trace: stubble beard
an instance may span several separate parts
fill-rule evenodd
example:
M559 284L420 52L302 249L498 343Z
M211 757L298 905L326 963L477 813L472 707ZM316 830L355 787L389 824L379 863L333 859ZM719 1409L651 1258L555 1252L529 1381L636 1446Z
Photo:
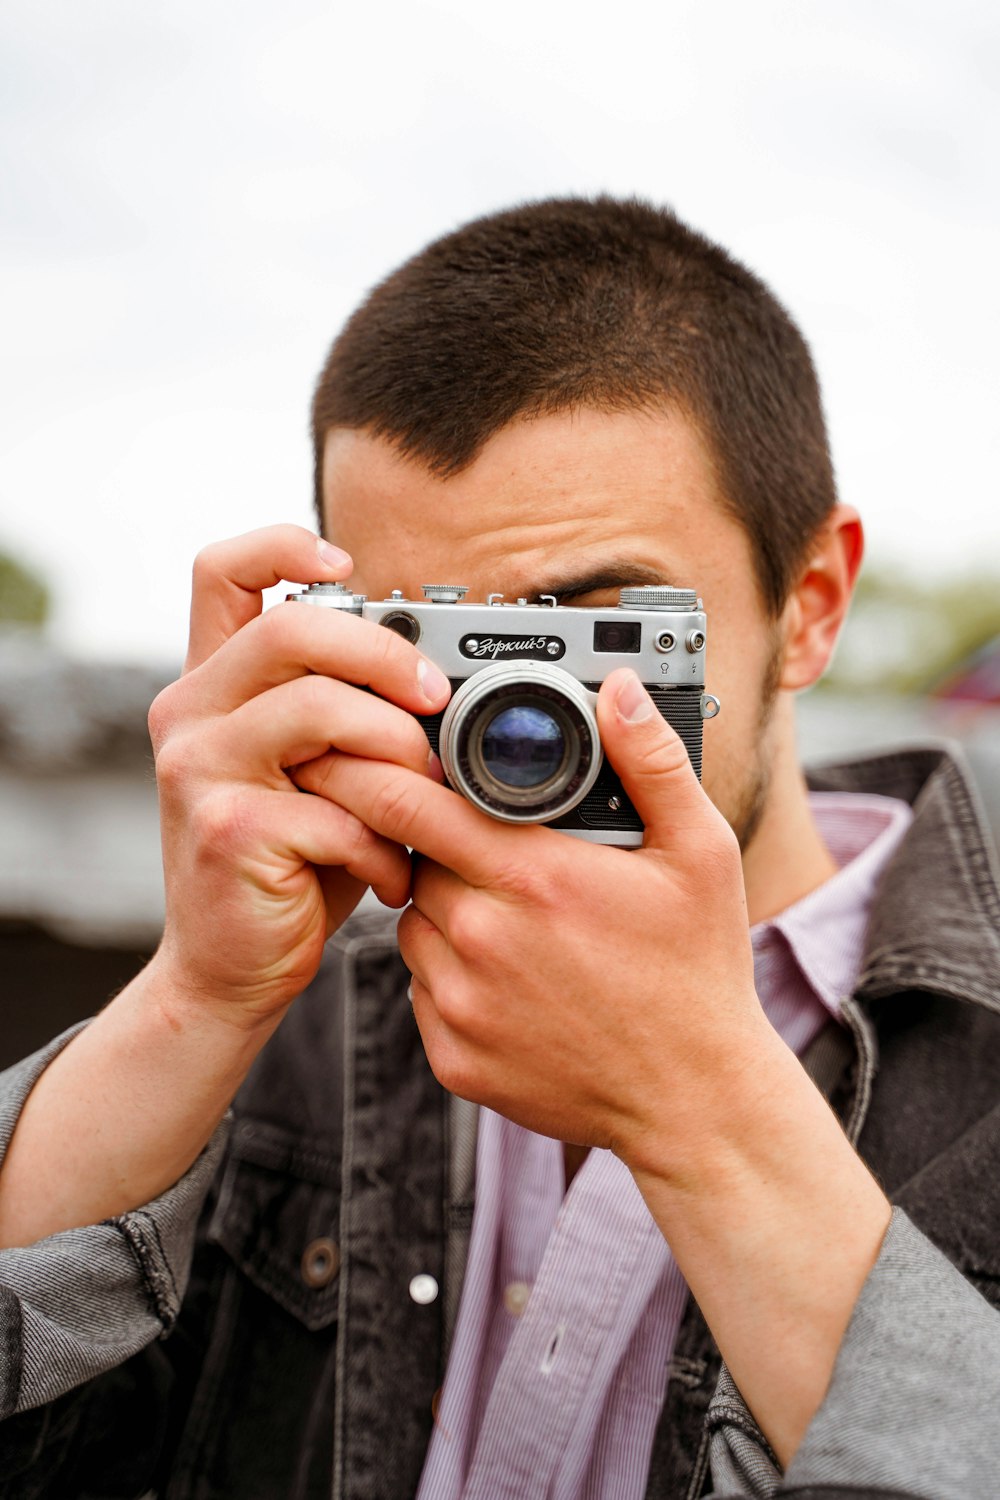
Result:
M739 787L736 805L726 811L727 820L736 835L740 849L744 854L756 835L766 809L772 778L772 764L770 731L777 699L782 663L782 643L776 636L763 676L752 764L748 767Z

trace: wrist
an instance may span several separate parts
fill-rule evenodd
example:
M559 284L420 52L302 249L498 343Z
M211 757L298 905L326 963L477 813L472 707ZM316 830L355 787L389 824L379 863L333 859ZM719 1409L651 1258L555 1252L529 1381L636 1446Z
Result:
M636 1178L649 1177L680 1193L715 1191L722 1180L744 1163L749 1134L768 1121L776 1125L775 1114L787 1089L791 1070L803 1071L767 1020L754 995L752 1006L745 1007L738 1024L729 1024L687 1052L683 1071L675 1069L668 1081L663 1080L642 1114L614 1148Z
M628 1163L643 1196L714 1335L738 1388L785 1466L827 1390L836 1355L863 1283L876 1262L892 1213L888 1201L848 1141L831 1109L783 1042L773 1033L753 1050L753 1068L726 1072L686 1136L682 1149L652 1132Z
M164 946L118 999L130 1007L144 1025L153 1027L166 1044L197 1039L198 1046L221 1057L231 1055L234 1067L243 1071L275 1030L291 1002L267 1008L244 1002L189 975Z
M763 1017L759 1035L741 1038L737 1056L720 1063L711 1083L703 1085L701 1098L687 1106L683 1120L673 1116L633 1140L621 1154L670 1242L714 1236L723 1224L769 1220L769 1233L794 1235L802 1244L837 1231L840 1214L855 1214L859 1241L880 1243L889 1218L889 1203L846 1137L840 1123L795 1056Z
M135 1003L146 1008L173 1034L193 1032L218 1036L220 1043L258 1048L274 1032L296 995L282 993L277 1000L266 986L257 983L250 989L214 982L211 977L190 968L165 936L158 950L130 988Z

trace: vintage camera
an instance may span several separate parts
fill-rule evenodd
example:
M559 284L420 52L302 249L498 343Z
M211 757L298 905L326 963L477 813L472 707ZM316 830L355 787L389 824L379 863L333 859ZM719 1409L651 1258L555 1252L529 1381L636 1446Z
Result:
M511 605L494 593L483 603L464 602L465 585L424 585L422 601L407 600L398 589L378 604L340 584L314 584L287 599L352 612L392 630L413 643L449 676L454 694L443 712L420 717L432 748L439 754L449 784L483 811L510 823L545 823L580 838L611 845L634 846L642 843L643 824L602 750L596 716L596 695L603 680L615 667L630 666L638 673L661 713L682 739L697 775L701 775L702 721L719 713L719 700L704 691L706 617L693 590L663 586L621 588L618 605L601 609L560 607L550 595L535 604L521 598Z

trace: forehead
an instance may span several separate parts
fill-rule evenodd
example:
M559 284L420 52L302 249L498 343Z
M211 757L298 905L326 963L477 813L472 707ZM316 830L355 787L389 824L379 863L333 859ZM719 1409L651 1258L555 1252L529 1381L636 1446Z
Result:
M410 569L435 572L461 565L462 581L477 587L533 592L609 558L663 580L697 587L727 571L745 577L749 566L748 544L743 531L721 507L711 458L696 426L679 413L661 411L599 412L586 409L512 422L492 438L469 467L445 480L433 475L421 461L403 458L393 444L366 433L335 428L325 439L323 487L326 534L353 555L362 584L373 594L389 578L413 588Z

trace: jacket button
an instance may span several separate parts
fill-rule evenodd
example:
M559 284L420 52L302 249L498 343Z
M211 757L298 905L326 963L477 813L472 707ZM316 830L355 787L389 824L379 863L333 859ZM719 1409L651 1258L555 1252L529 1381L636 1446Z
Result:
M412 1278L409 1284L409 1294L412 1300L419 1305L426 1305L434 1302L438 1298L439 1288L436 1279L428 1273L420 1273Z
M308 1244L303 1253L301 1261L301 1276L308 1287L319 1289L325 1287L331 1283L339 1272L341 1256L337 1244L328 1238L318 1238Z

